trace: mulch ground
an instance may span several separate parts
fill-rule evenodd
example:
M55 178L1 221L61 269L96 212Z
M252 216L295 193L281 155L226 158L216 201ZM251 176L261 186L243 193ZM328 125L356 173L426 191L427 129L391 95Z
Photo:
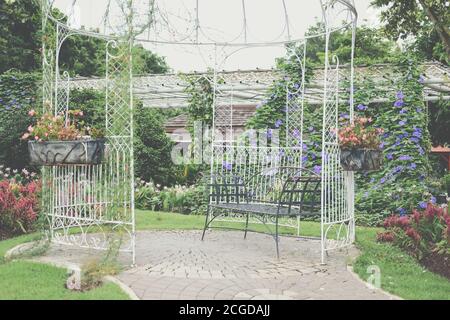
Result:
M450 256L448 255L443 255L435 253L431 253L423 258L420 262L424 267L433 272L443 276L450 280Z
M4 230L1 230L0 228L0 241L5 240L6 240L15 236L16 235L12 234L11 233Z

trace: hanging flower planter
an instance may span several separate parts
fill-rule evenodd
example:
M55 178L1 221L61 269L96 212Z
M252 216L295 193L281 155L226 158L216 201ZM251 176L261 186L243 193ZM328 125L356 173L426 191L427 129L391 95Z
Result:
M342 167L344 171L373 171L378 170L381 168L383 157L381 150L367 149L341 149L340 160Z
M105 150L105 140L101 135L99 130L88 128L80 127L76 118L82 117L83 113L78 110L74 111L67 111L65 117L62 115L45 114L38 119L35 126L29 126L27 131L22 137L22 139L32 139L28 143L28 148L31 164L41 166L64 165L89 164L101 164ZM32 117L36 116L36 111L32 110L28 113Z
M369 118L355 118L353 123L339 130L338 135L340 146L340 162L344 171L373 171L378 170L381 168L383 160L383 154L380 148L380 143L379 136L383 133L383 129L379 128L369 128L365 126L373 121Z
M28 148L30 159L30 164L41 166L64 165L87 164L100 164L103 158L105 147L105 139L94 139L92 140L58 141L28 141Z

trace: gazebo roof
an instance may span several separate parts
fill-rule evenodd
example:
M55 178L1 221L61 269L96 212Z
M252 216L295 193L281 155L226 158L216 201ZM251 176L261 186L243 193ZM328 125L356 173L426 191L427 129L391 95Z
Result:
M218 104L249 105L256 105L262 101L271 85L285 75L274 69L254 70L220 71L217 76L222 80L216 89L220 92ZM188 94L184 91L188 85L179 74L158 74L135 76L133 80L135 96L144 102L144 106L149 107L167 108L172 107L187 107ZM450 100L450 68L438 62L427 62L423 64L424 73L423 83L425 87L424 96L424 101ZM392 65L387 64L355 67L355 76L356 80L365 78L373 80L375 86L380 89L381 95L370 102L377 103L389 101L388 97L394 94L392 82L398 76ZM314 70L314 76L305 89L305 97L307 102L311 104L323 104L323 68ZM71 80L71 88L83 89L88 88L103 90L107 81L103 78L88 78L78 77ZM340 69L340 79L344 80L349 78L350 68L344 64ZM187 75L211 78L211 73L192 73Z

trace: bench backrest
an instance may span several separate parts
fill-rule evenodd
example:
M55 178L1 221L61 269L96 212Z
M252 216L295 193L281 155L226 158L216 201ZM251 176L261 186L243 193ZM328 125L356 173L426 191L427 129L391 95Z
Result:
M307 212L313 212L320 208L321 177L307 169L295 167L274 167L263 169L254 174L247 177L242 177L231 173L217 174L212 177L210 193L210 201L217 203L263 203L277 205L290 208L298 208L302 211Z

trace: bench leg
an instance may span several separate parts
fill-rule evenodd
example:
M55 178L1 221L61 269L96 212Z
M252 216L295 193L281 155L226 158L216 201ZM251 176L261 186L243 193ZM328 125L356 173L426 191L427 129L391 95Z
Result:
M205 220L205 223L203 231L201 240L203 241L204 239L205 233L207 228L209 224L210 207L208 206L207 212Z
M248 227L249 218L249 214L247 212L246 219L246 223L245 228L244 239L246 239Z
M278 214L276 218L275 233L276 250L277 255L277 259L279 259L279 237L278 232L279 234L278 223Z

